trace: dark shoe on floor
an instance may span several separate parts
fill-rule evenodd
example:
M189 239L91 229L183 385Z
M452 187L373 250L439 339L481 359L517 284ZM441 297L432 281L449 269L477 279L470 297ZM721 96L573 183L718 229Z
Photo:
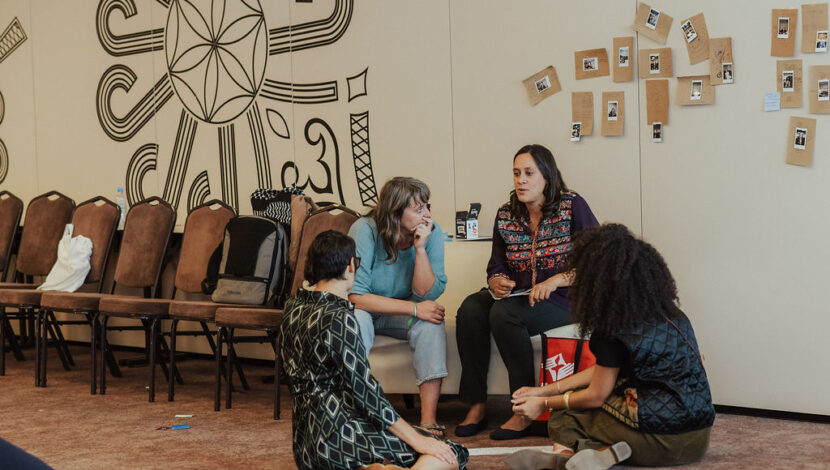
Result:
M483 420L477 423L473 423L464 425L458 425L455 429L455 435L458 437L469 437L475 435L480 432L486 429L488 426L487 418L484 418Z
M513 453L503 460L512 470L566 470L566 462L570 459L571 455L555 454L551 450L530 449L524 449Z
M588 449L579 451L567 461L566 470L605 470L629 458L632 453L630 446L625 441L620 441L613 445L600 450L596 450Z
M518 439L526 437L533 435L532 429L532 425L530 425L524 429L519 431L507 429L500 427L492 432L491 431L490 438L492 440L511 440Z

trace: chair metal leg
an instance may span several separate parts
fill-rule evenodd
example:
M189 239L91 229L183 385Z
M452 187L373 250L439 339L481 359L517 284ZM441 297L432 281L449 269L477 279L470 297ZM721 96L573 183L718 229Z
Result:
M273 333L268 333L272 338L272 344L275 354L275 370L274 368L275 376L275 393L274 416L274 420L280 420L280 414L281 395L280 384L280 375L281 361L279 337Z
M234 328L231 327L226 329L226 341L228 348L226 368L226 375L227 379L226 388L226 409L231 409L232 405L232 396L233 388L232 384L233 380L232 369L232 364L235 359L235 357L233 346Z
M104 395L106 391L106 367L103 366L106 363L107 357L106 351L110 348L107 341L107 325L110 318L106 315L101 315L102 319L100 328L101 332L100 338L101 358L102 364L100 376L99 394Z
M35 311L35 327L34 329L36 338L35 345L35 354L36 358L35 369L35 387L41 387L41 378L42 354L42 350L45 349L42 344L42 335L41 333L43 329L43 311L39 309Z
M244 390L250 390L250 387L248 383L240 363L237 357L234 346L231 342L228 347L234 350L234 359L233 364L237 371L237 375L239 376L241 385Z
M5 307L0 306L0 376L5 375L5 357L6 327L7 319L5 313Z
M154 402L155 396L155 375L157 351L159 347L158 336L159 321L158 318L153 318L150 322L150 330L149 339L150 337L149 352L150 382L149 387L149 402Z
M65 355L70 366L74 367L75 363L67 344L59 324L53 312L46 312L51 317L52 323L58 344L58 346L63 348Z
M46 333L51 337L55 344L55 348L65 370L71 371L70 360L66 354L68 353L68 348L67 350L65 344L66 343L62 344L55 332L51 323L47 323L45 326L47 331Z
M220 411L221 391L221 361L223 345L224 328L220 326L217 331L217 342L215 352L215 360L216 364L215 371L215 392L214 411Z
M87 314L87 318L90 324L91 332L90 340L91 352L91 385L90 394L95 395L97 392L97 354L96 345L99 341L98 334L98 320L97 315L93 313ZM102 368L106 366L102 361Z
M179 320L172 318L170 332L170 351L169 356L168 379L168 401L174 401L174 397L175 377L173 377L172 371L176 370L175 360L176 352L176 331Z

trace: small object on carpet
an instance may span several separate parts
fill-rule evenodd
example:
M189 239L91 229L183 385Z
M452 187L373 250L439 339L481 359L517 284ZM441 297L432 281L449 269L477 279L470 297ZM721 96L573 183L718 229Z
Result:
M177 418L191 418L195 415L189 414L178 414L173 417Z
M546 445L542 446L534 446L512 447L498 447L472 448L468 449L470 456L505 455L514 453L518 451L527 449L534 450L552 450L552 445Z
M175 425L170 428L173 430L189 429L190 427L190 425L186 424L184 425Z
M170 427L168 426L162 426L155 429L158 431L163 431L170 430Z

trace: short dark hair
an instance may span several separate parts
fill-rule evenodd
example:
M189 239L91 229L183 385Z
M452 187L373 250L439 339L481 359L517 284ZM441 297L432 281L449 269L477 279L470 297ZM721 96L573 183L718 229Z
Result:
M324 280L343 279L343 275L352 258L356 255L356 248L354 240L347 235L333 230L328 230L319 234L313 241L308 251L304 273L306 280L312 285Z
M568 267L574 270L574 281L568 292L571 302L572 317L579 323L581 335L589 334L604 337L612 337L617 333L632 331L646 319L680 318L676 284L662 256L653 246L633 235L623 224L606 224L601 226L581 231L574 236L574 246L568 257Z
M514 156L513 161L520 155L526 153L530 154L539 170L546 182L543 192L545 199L542 209L543 218L549 216L559 209L562 193L568 191L567 187L556 164L554 157L550 150L543 146L538 144L531 144L524 146L518 150ZM529 214L526 205L517 199L514 188L510 193L510 205L512 213L529 220Z

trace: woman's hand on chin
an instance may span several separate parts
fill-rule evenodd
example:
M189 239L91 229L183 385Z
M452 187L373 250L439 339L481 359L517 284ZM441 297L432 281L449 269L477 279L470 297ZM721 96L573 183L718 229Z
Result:
M425 223L417 225L413 233L414 240L413 241L414 246L416 249L424 249L428 238L432 231L434 224L432 219L425 219Z

